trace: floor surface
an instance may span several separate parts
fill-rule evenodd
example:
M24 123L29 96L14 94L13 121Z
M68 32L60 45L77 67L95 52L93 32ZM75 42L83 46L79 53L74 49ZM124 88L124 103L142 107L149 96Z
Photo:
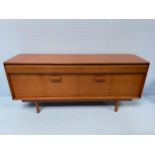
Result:
M155 134L155 95L147 95L137 100L120 102L120 107L118 113L114 112L114 107L113 102L81 102L75 104L71 102L67 103L50 103L42 104L41 111L38 115L35 111L34 104L25 102L17 101L12 101L11 97L0 97L0 134L48 134L66 134L64 135L73 134L99 135L106 134Z

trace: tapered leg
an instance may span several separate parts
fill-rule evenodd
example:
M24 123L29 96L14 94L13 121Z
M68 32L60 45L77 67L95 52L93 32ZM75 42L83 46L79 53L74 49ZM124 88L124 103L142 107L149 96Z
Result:
M38 101L35 101L36 111L38 114L40 112L39 103Z
M119 111L118 110L119 105L118 100L115 100L115 112Z

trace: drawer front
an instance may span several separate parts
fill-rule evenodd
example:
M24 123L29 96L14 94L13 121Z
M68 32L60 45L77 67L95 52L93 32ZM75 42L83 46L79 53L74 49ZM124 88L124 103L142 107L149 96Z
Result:
M61 75L41 75L23 74L11 74L10 77L11 82L13 89L15 98L17 99L32 98L52 97L59 96L73 96L77 94L77 83L76 76L68 75L69 76Z
M79 75L78 78L78 95L83 96L108 96L110 91L111 75Z
M112 78L111 88L110 92L110 96L116 96L120 97L118 96L127 97L125 96L130 97L140 97L143 86L145 79L145 74L119 74L117 75L113 75Z
M108 74L108 73L112 74L119 73L146 73L148 69L148 65L91 65L93 66L89 65L55 65L57 66L51 65L5 65L6 72L9 73L23 73L40 74L52 73L57 74L98 74L103 73Z

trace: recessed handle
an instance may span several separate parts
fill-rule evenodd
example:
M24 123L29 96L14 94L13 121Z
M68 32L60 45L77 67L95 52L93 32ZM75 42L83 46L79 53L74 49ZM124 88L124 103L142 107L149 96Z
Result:
M52 76L51 75L50 80L52 83L57 83L62 82L62 77L60 76Z
M104 77L98 77L100 76L96 77L95 78L95 82L106 82L106 78L105 80Z

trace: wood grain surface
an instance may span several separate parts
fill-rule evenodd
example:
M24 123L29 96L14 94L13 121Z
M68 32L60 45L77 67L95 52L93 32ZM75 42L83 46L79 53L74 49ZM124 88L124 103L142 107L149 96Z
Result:
M98 64L148 64L149 62L145 60L144 59L132 54L20 54L6 61L4 64L44 64L57 64L55 65L62 64L62 65L69 64L74 65L74 64L78 65L76 64L89 64L93 65Z
M4 65L13 100L14 99L26 101L25 100L35 101L36 108L37 114L40 111L39 106L39 101L56 100L105 100L115 100L115 111L118 111L118 100L140 98L142 94L143 89L147 74L149 66L149 62L135 55L131 54L20 54L4 62Z

